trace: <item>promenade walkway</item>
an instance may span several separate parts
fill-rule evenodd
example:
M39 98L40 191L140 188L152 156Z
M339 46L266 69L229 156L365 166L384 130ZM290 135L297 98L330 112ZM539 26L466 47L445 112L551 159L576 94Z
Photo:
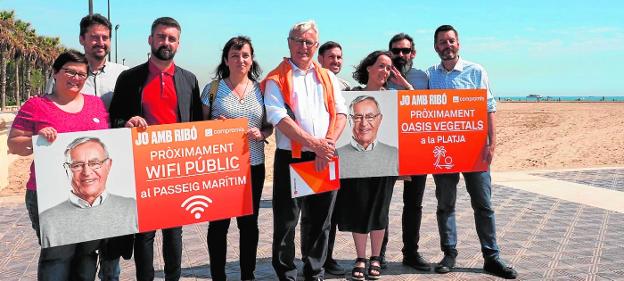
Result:
M518 172L503 172L493 173L493 203L496 212L498 241L502 251L502 257L518 270L520 280L624 280L624 167L613 168ZM387 256L390 262L388 269L383 272L382 280L496 280L496 277L483 273L481 255L468 194L464 190L463 179L459 188L457 202L458 248L457 271L442 276L433 272L419 272L401 264L401 243L402 182L397 183L392 202L390 216L390 241ZM35 280L39 248L21 197L1 197L0 205L0 280ZM206 242L207 224L197 224L184 227L183 280L210 280L209 265ZM266 185L260 212L261 231L256 274L258 280L276 280L271 264L272 215L271 208L271 185ZM425 258L433 263L441 259L435 213L436 206L433 179L429 177L424 202L420 249ZM350 271L355 252L351 234L339 232L336 239L335 256L340 263ZM230 280L239 280L238 265L238 232L235 221L230 228L227 270ZM157 278L163 279L160 234L157 235L155 263L157 270ZM122 261L122 280L134 280L134 267L132 261ZM344 280L345 276L328 276L329 280Z

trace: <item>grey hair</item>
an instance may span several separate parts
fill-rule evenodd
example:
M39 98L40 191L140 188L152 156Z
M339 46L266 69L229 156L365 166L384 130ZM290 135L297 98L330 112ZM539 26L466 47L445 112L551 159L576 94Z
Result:
M353 107L357 104L366 100L370 100L370 101L374 102L377 108L379 113L381 113L381 111L378 103L374 97L373 96L365 95L361 95L357 97L350 103L349 108L349 112L352 116L354 114L353 109Z
M103 149L107 158L109 158L109 154L106 146L99 138L95 137L79 137L71 142L67 147L64 153L67 163L70 163L71 159L70 154L71 150L82 144L89 142L94 142L99 144Z
M292 27L289 32L289 37L293 37L291 36L296 32L304 33L310 30L313 30L316 34L318 37L318 29L316 24L314 20L309 20L307 21L299 22L292 26Z

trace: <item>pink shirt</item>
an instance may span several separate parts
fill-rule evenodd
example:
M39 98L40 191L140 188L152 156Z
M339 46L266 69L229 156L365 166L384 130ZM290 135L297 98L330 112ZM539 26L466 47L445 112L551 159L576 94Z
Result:
M13 122L12 128L32 132L35 136L41 128L52 127L56 129L58 133L72 132L105 129L109 128L108 119L108 114L102 101L99 97L87 95L83 95L84 99L84 104L82 110L76 113L69 113L62 110L51 101L47 96L41 97L34 97L28 100L23 104ZM26 185L28 190L36 190L35 173L35 166L33 161L30 168L30 177Z

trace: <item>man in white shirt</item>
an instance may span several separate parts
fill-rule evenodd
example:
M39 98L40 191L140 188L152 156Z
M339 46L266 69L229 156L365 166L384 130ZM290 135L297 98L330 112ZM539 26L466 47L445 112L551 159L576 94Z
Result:
M275 155L273 195L274 228L272 253L273 259L272 263L279 280L297 280L297 269L294 263L295 249L294 239L296 226L301 213L301 251L304 264L304 276L306 280L323 280L329 230L336 196L336 192L328 192L292 199L290 192L290 183L289 164L304 161L314 161L317 171L327 168L329 162L335 154L335 143L345 126L347 109L340 89L340 85L334 74L312 60L318 46L318 31L314 20L295 24L291 29L287 40L290 52L290 58L285 58L279 66L269 73L262 85L265 95L265 103L268 121L277 128L276 134L277 148Z
M333 41L327 41L319 47L317 58L322 67L328 69L336 75L341 71L343 60L342 46L338 43ZM335 215L332 219L332 223L329 235L327 258L324 265L325 271L333 275L343 275L345 271L343 267L339 265L333 257L333 253L336 231L336 226ZM348 82L341 78L337 77L340 83L342 91L348 91L351 87Z
M88 76L81 92L85 94L98 96L102 99L107 109L109 108L117 78L122 71L129 68L123 65L107 61L107 55L110 53L112 25L105 17L99 14L94 14L83 17L80 23L80 30L79 43L83 46L85 55L88 62ZM52 91L54 83L52 78L46 89L47 94Z
M112 25L107 18L99 14L94 14L83 17L80 22L80 31L79 42L83 46L85 55L88 62L88 76L81 92L84 94L94 95L100 97L108 110L112 99L113 93L117 79L121 72L129 68L126 66L107 61L107 56L110 52L111 45ZM100 254L100 270L98 276L101 280L108 281L118 281L120 273L119 258L107 258L105 254ZM108 239L105 243L109 243Z
M340 44L336 42L332 41L327 41L319 47L318 54L317 58L322 67L328 69L336 75L338 75L341 70L343 61L343 57L342 48ZM350 90L351 86L346 80L337 77L339 81L341 86L341 90L346 91Z

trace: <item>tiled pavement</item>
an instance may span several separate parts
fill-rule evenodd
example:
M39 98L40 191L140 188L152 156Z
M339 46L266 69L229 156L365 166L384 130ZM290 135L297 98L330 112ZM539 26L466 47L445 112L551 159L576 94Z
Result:
M515 188L510 181L498 180L494 173L493 202L496 209L498 242L502 251L502 257L517 269L521 280L624 280L624 213L560 199L555 196L547 196ZM398 183L394 193L390 215L390 241L387 256L390 262L388 269L383 272L382 280L493 280L498 278L483 273L481 256L468 195L464 192L458 192L457 204L458 244L459 255L456 272L440 276L432 272L418 272L401 264L401 235L402 183ZM0 198L0 280L35 280L39 247L21 198L6 198ZM184 227L183 280L210 280L206 241L206 223ZM609 169L531 173L531 177L538 176L547 179L558 178L563 186L571 182L624 192L624 168ZM435 213L436 204L433 182L429 177L424 201L420 248L421 253L432 263L441 259ZM270 196L271 188L267 185L264 192L260 215L261 232L257 264L257 280L274 280L275 276L270 263L271 253L272 217ZM355 253L353 242L349 233L339 233L336 240L335 256L345 268L350 269ZM228 239L228 274L231 280L238 280L238 230L233 222ZM122 280L134 280L133 262L122 261ZM155 259L158 279L163 277L161 252L157 251ZM162 247L158 234L155 249ZM326 276L330 279L339 280L345 277Z
M624 169L602 169L600 170L589 170L567 171L532 173L532 175L547 177L582 184L624 192Z

